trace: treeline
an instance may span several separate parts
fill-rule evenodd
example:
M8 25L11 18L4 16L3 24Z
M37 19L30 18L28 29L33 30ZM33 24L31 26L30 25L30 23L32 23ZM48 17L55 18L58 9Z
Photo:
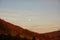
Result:
M21 37L17 35L18 36L14 36L8 35L0 34L0 40L30 40L26 38L21 38ZM34 36L32 40L35 40L35 38Z

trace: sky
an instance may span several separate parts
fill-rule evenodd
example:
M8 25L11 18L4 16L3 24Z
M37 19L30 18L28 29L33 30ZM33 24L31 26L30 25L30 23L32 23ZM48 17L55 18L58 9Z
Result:
M0 0L0 18L5 20L9 22L22 27L23 28L28 29L32 31L40 33L44 33L58 30L59 28L60 30L60 7L59 3L60 5L60 0Z

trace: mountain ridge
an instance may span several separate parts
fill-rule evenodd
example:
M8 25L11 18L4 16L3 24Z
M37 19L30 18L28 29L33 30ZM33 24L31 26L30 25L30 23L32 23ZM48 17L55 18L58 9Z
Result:
M32 39L34 36L36 40L42 40L46 39L46 40L51 38L54 37L56 38L53 40L56 40L60 38L60 34L60 30L52 32L40 34L29 30L28 29L24 29L19 26L17 26L4 20L0 19L0 34L5 34L6 35L11 34L13 36L20 35L18 36L25 38L23 37L30 39ZM59 37L55 37L58 36L59 36ZM48 38L48 36L49 36L49 37Z

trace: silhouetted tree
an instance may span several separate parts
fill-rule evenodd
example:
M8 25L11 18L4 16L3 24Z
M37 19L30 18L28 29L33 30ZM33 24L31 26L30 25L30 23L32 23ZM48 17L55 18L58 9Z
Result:
M24 38L24 40L29 40L26 38Z
M32 40L36 40L34 36Z

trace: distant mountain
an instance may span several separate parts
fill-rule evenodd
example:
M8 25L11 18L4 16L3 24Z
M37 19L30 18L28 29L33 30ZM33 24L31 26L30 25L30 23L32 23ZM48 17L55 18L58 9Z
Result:
M13 37L14 37L18 36L20 39L21 40L60 40L60 30L48 33L41 34L34 32L31 31L27 29L22 28L19 26L17 26L13 24L8 22L1 19L0 20L0 35L3 34L3 35L7 35L8 36L9 35ZM11 39L14 40L16 39ZM1 40L1 36L0 38ZM24 39L21 39L22 38Z

